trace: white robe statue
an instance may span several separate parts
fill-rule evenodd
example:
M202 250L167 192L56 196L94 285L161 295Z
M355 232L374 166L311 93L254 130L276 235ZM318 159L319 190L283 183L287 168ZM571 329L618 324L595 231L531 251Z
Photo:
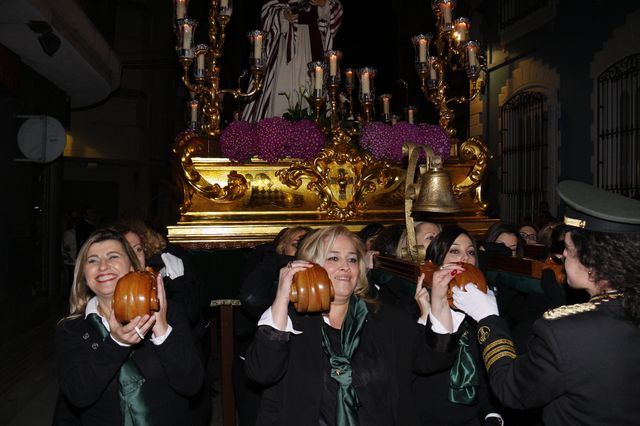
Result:
M298 91L308 90L310 86L307 64L315 60L324 61L324 51L332 49L334 37L342 22L343 10L340 0L271 0L264 4L261 11L262 29L269 34L265 45L266 53L266 62L263 89L256 99L245 106L242 115L243 120L254 122L266 117L281 116L289 107L288 99L280 93L286 93L292 100L292 107L298 99ZM305 6L302 10L295 14L296 6ZM303 98L303 108L308 106Z

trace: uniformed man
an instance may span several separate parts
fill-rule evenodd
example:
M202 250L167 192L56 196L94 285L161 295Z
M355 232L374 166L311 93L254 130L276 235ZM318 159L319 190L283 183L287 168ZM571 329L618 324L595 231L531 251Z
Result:
M499 316L495 298L492 293L484 294L471 284L465 290L454 289L454 304L478 322L478 338L493 391L504 405L518 409L543 408L544 425L640 425L640 202L575 181L565 181L558 184L558 193L569 207L564 222L571 227L565 236L565 267L569 286L584 290L591 296L588 303L564 306L548 311L535 323L527 354L517 355L506 324Z

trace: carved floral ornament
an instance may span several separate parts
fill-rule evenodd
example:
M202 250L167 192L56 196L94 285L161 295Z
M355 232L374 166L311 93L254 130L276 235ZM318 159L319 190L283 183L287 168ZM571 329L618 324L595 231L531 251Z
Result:
M337 129L329 146L322 150L316 158L309 162L295 162L288 168L277 171L276 175L282 183L293 189L299 188L303 182L303 178L310 179L306 188L317 194L320 199L319 210L326 211L329 218L344 221L357 216L360 211L366 209L365 195L375 191L377 187L389 187L398 177L396 173L387 162L374 160L370 155L355 148L351 143L351 137L341 129Z
M178 159L177 170L179 178L179 182L183 195L183 201L180 207L180 213L183 214L189 211L192 203L191 201L196 191L206 198L216 201L233 201L243 196L248 190L247 180L244 176L233 170L228 176L228 181L226 186L222 187L218 184L212 184L202 177L194 165L192 158L206 155L207 149L207 139L191 131L181 132L176 138L176 142L171 153Z
M492 158L487 146L484 142L477 138L471 137L460 145L460 155L463 160L475 160L473 167L469 173L463 181L458 183L453 186L453 192L456 197L460 197L468 193L473 193L474 201L481 211L485 211L488 207L487 203L482 198L481 189L481 185L484 179L488 165L488 161Z

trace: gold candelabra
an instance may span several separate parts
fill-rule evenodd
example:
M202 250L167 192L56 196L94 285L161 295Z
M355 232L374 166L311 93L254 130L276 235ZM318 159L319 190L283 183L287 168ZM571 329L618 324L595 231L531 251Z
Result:
M262 31L253 31L248 34L251 47L250 52L250 65L253 82L246 92L240 88L240 78L236 89L220 89L220 69L219 62L225 40L225 29L230 20L232 12L232 0L210 0L208 23L209 44L195 44L195 31L199 23L187 16L189 0L174 0L175 29L177 40L176 51L183 70L181 79L191 96L188 106L190 110L189 130L202 133L207 139L217 141L221 134L221 115L224 94L232 95L236 101L250 101L262 90L262 80L266 58L264 46L267 34ZM188 74L192 67L192 77Z
M426 98L438 109L440 126L445 129L451 138L455 137L456 131L451 125L455 115L450 105L468 103L477 97L482 88L479 79L481 71L486 73L486 58L479 48L479 43L469 39L470 24L468 19L463 17L453 20L456 0L432 0L432 9L436 17L436 25L437 31L435 41L432 35L426 34L415 35L412 39L415 50L415 67L421 82L421 89ZM450 73L463 70L466 72L469 83L469 96L450 96L447 80ZM432 54L431 44L435 45L435 55Z

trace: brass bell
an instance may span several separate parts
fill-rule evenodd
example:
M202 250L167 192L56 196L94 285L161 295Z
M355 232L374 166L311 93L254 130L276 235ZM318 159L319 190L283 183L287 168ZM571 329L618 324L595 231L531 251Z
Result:
M412 212L451 213L458 212L460 208L453 193L453 187L450 175L447 171L442 168L442 161L440 156L435 156L430 159L431 163L427 171L426 165L420 165L420 175L416 186L418 189L415 200L412 207Z
M408 166L405 181L405 220L407 240L407 252L405 258L423 262L425 247L417 244L412 213L418 212L435 213L452 213L460 210L454 194L450 175L442 166L442 158L435 155L430 147L422 145L419 146L411 142L406 142L403 146L403 155L408 156ZM423 151L429 165L418 165L418 158ZM419 167L420 173L414 184L415 173Z

